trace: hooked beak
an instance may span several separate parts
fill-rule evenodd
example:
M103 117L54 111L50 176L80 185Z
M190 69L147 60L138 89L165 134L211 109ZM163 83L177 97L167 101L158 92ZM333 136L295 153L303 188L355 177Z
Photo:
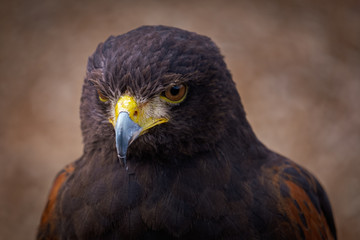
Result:
M154 118L145 113L144 109L141 107L139 107L136 101L132 96L125 95L120 98L115 106L115 118L109 120L113 125L115 130L116 142L116 146L119 159L123 160L126 166L126 156L128 148L134 140L144 133L149 129L155 126L168 121L168 119L164 118Z
M119 159L120 158L125 160L128 146L129 145L138 137L142 129L140 126L133 121L131 119L128 112L120 112L117 118L117 119L115 127L116 141L116 146Z

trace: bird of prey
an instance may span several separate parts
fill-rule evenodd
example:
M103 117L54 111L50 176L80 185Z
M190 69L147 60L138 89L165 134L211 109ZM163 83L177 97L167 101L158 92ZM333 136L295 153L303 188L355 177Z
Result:
M94 54L89 58L82 92L80 112L84 149L82 156L59 172L54 181L38 230L37 239L336 239L336 231L330 204L325 191L313 175L299 165L267 148L258 140L248 122L238 93L231 75L217 46L207 37L176 28L163 26L144 26L121 35L109 37L104 43L99 44Z

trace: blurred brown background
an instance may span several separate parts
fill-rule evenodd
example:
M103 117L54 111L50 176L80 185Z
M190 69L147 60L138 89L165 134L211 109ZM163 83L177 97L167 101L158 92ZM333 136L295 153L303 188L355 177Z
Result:
M109 36L124 33L141 25L163 24L179 27L211 37L220 47L240 93L250 122L258 136L267 146L303 165L316 175L328 192L333 208L340 239L360 239L360 108L360 1L289 1L285 0L265 1L145 1L30 1L9 0L1 1L0 14L0 97L0 239L33 239L53 178L58 170L81 155L82 149L79 115L80 94L87 60L98 44Z

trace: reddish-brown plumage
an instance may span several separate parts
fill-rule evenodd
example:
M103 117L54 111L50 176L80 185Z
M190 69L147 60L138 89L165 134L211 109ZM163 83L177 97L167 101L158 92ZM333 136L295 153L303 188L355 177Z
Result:
M42 214L41 220L39 228L39 233L38 238L41 238L40 233L46 233L51 235L54 233L55 227L53 222L56 215L55 216L54 211L56 204L56 203L60 188L61 188L69 176L74 170L74 165L72 164L68 164L64 169L60 171L54 181L48 197L48 200L44 210ZM49 236L43 239L58 239L56 238L49 238Z
M325 239L335 239L332 235L328 225L325 217L322 211L318 211L303 188L288 180L284 182L288 186L289 190L290 197L285 199L285 206L288 206L288 210L287 208L286 211L291 221L298 223L298 225L302 230L306 239L322 240Z

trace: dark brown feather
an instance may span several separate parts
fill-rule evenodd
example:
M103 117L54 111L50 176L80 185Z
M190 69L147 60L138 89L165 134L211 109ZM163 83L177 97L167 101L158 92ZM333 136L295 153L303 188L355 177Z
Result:
M269 150L258 140L246 119L245 112L231 76L217 47L209 38L171 27L156 26L140 28L116 37L112 37L100 44L88 61L87 76L84 82L80 112L84 146L84 154L75 164L58 173L40 224L38 239L336 239L336 231L330 205L325 192L315 178L305 170L291 161ZM115 101L125 92L148 100L160 95L170 83L185 83L189 90L183 103L169 106L170 121L155 127L135 140L128 148L126 168L117 158L113 125L108 122L111 104L99 101L97 89L110 101Z

